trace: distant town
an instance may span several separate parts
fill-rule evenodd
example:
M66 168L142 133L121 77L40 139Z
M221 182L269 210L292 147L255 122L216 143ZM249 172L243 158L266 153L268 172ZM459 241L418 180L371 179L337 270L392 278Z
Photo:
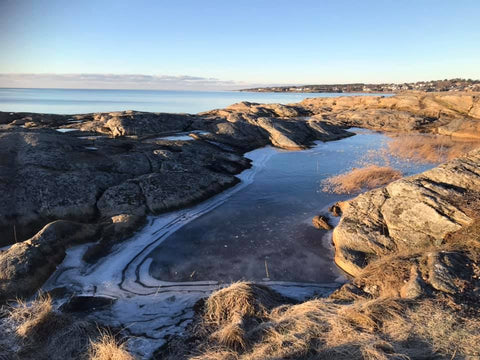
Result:
M240 90L240 91L257 92L290 92L313 93L352 93L356 92L369 93L392 93L402 91L417 91L434 92L457 91L480 91L480 80L464 79L446 79L444 80L423 81L412 83L407 83L397 84L393 83L371 84L360 83L346 84L314 85L285 86L265 87L260 87Z

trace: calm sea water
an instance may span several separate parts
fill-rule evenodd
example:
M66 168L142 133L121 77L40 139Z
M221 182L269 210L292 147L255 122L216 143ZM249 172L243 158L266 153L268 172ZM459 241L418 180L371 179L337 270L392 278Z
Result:
M196 113L217 108L223 108L236 102L245 101L264 103L279 103L283 104L297 102L309 97L333 97L343 95L363 95L361 94L307 93L274 93L232 92L168 91L154 90L107 90L63 89L26 89L0 88L0 111L69 114L97 112L105 112L125 110L134 110L156 112Z

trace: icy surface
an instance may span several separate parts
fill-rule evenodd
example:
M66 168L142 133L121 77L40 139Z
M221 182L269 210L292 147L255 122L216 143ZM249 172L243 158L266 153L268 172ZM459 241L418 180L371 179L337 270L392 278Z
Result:
M234 199L233 195L244 189L253 182L254 177L258 174L257 182L261 177L260 171L265 168L271 156L282 151L268 146L244 155L252 160L252 168L244 171L238 176L241 181L238 185L193 207L154 217L149 217L147 225L131 238L115 247L111 254L92 265L86 264L81 260L89 244L70 248L64 261L44 286L45 290L65 287L80 295L108 296L117 299L111 308L96 311L89 315L98 322L119 327L130 333L129 348L141 358L148 358L159 346L163 345L168 335L181 334L192 320L194 314L193 309L195 303L223 285L217 281L191 281L173 282L161 277L155 278L150 275L153 250L167 243L166 239L184 226L205 215L230 200ZM323 284L277 281L259 281L287 296L301 300L314 296L327 296L345 280L340 276L330 284ZM308 156L315 156L322 146L330 150L330 156L321 156L325 166L331 166L332 160L338 161L338 154L345 152L347 157L352 155L352 149L363 153L365 149L359 145L363 142L380 141L377 136L368 131L364 138L359 135L348 140L319 145L312 150L303 152ZM330 244L332 232L328 232L322 241ZM284 173L276 176L286 181ZM321 164L317 164L317 173L322 169ZM296 197L296 193L292 190L290 196ZM298 219L293 219L290 223L296 223ZM345 146L351 142L351 147ZM422 170L418 167L415 172Z
M149 267L151 259L147 258L151 251L171 234L186 224L222 204L232 195L250 184L258 171L263 168L266 161L278 150L268 147L245 154L254 161L252 168L244 171L238 176L242 181L236 186L192 208L181 210L156 217L150 217L146 226L130 239L122 243L113 250L111 254L92 265L85 264L81 259L88 245L77 246L68 250L65 260L44 286L45 291L60 287L71 288L77 295L92 295L113 297L117 300L110 309L97 311L91 315L99 322L123 328L132 335L129 345L130 349L141 357L146 359L160 346L164 344L166 335L180 334L193 319L193 307L197 301L223 285L215 281L183 282L167 282L155 279L149 275ZM267 283L288 296L302 298L316 294L323 295L330 293L337 285L321 285L275 282Z
M177 133L177 134L169 136L161 137L156 138L156 140L177 141L190 141L195 139L189 135L191 134L202 135L206 135L210 133L204 131L194 130L195 131Z

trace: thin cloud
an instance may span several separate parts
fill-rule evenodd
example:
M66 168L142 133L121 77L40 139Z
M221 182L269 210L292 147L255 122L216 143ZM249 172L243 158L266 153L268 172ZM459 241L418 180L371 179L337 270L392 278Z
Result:
M234 90L249 87L257 86L260 84L256 84L196 76L184 75L175 76L169 75L126 74L92 74L88 73L68 74L55 74L15 73L0 73L0 87L50 88L80 88L113 89L148 89L171 90Z

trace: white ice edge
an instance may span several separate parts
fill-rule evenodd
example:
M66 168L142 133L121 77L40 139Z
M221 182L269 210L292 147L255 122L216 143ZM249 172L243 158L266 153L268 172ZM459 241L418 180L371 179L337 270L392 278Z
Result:
M57 128L56 131L63 133L71 132L74 131L78 131L78 129L66 128Z
M237 192L243 189L253 182L255 175L264 168L270 157L280 151L272 147L265 147L245 154L252 162L252 167L236 176L242 181L235 186L195 206L158 216L150 216L146 226L129 239L120 244L107 256L91 266L80 260L90 244L80 245L69 249L64 260L57 270L44 285L44 290L51 290L61 286L73 287L79 295L92 295L114 297L116 301L112 308L94 313L95 320L110 325L121 327L130 333L129 349L144 359L150 357L155 349L163 344L166 335L181 333L192 319L194 304L201 298L222 286L216 281L172 282L163 281L153 278L149 273L149 267L152 260L148 258L149 254L170 235L191 221L221 205ZM324 284L296 283L276 281L260 282L269 286L286 296L300 299L315 295L325 295L339 284Z
M195 138L191 136L190 135L190 134L203 135L207 135L210 133L209 132L198 130L192 130L194 131L187 132L183 132L168 136L160 137L155 138L155 140L172 141L188 141L195 140Z
M9 250L12 245L7 245L3 247L0 247L0 253L1 251L5 251Z

